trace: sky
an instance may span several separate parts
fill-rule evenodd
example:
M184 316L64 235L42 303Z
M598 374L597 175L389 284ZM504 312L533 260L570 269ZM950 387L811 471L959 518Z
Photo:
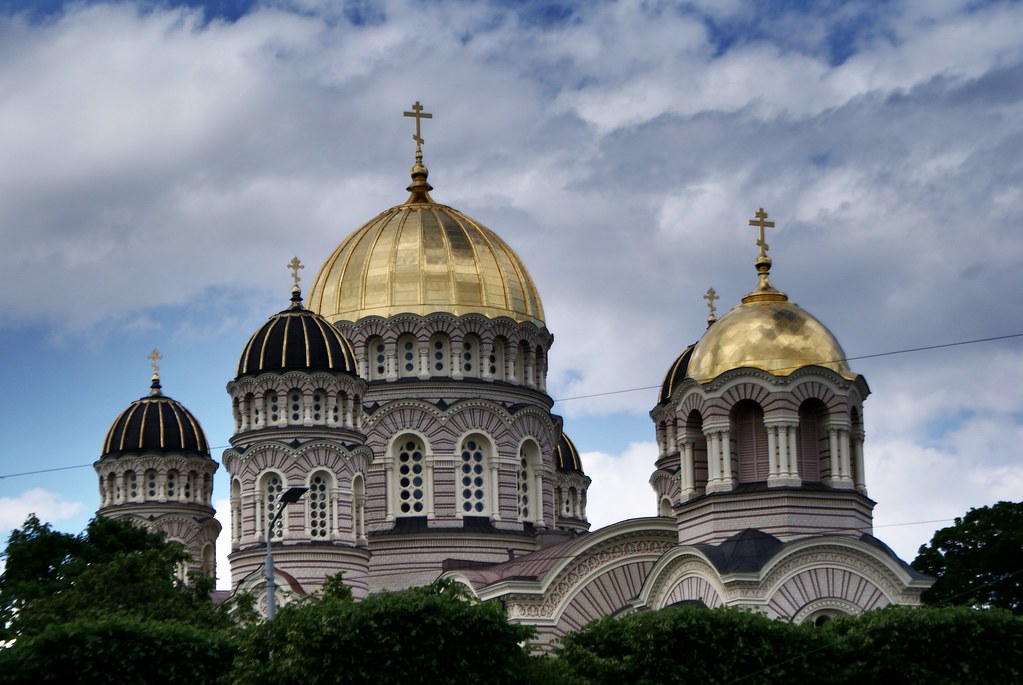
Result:
M755 285L756 231L746 223L761 206L777 224L768 234L774 285L830 328L873 391L864 407L866 483L875 508L875 533L905 559L968 508L1021 499L1023 491L1023 82L1023 3L954 0L907 2L744 0L544 2L374 1L77 2L0 0L0 267L6 287L0 289L0 534L19 526L31 511L60 530L80 532L99 504L93 464L109 426L123 408L148 392L151 348L160 348L163 390L198 416L218 460L233 430L227 385L247 337L289 301L291 257L307 263L304 286L343 238L384 209L403 202L414 151L412 121L401 114L418 100L434 118L423 123L424 155L437 201L457 208L499 233L518 253L536 281L553 334L548 389L592 479L588 514L595 527L657 511L648 481L656 454L650 412L667 367L706 329L706 289L716 288L719 317ZM227 477L221 469L214 503L226 517Z

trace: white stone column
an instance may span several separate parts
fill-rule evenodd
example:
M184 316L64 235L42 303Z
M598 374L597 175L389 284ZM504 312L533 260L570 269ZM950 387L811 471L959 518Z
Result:
M722 459L721 458L722 470L721 480L727 487L724 489L731 490L735 480L733 475L730 434L730 430L722 430L720 440Z
M397 380L397 363L396 342L385 342L386 380L390 382Z
M525 368L524 377L524 383L528 388L536 388L535 375L535 355L531 349L527 349L524 356L525 356L524 364Z
M460 337L456 338L452 337L449 342L449 365L451 378L455 380L462 380L464 376L463 369L463 360L462 355L464 348L464 339Z
M680 441L682 457L680 468L680 487L684 500L692 497L695 493L695 467L694 446L693 439L684 436Z
M833 486L840 477L838 435L838 427L829 427L829 457L830 471L828 483Z
M433 455L424 454L424 491L425 507L428 520L432 520L435 516L434 504L435 472L435 461Z
M385 503L385 521L393 521L395 518L395 510L394 506L396 497L397 483L397 479L395 475L395 465L392 460L385 463L385 480L386 484ZM432 475L431 465L428 462L424 468L425 474ZM392 459L396 457L392 456Z
M778 447L778 436L779 430L778 426L772 425L767 425L766 429L768 441L769 464L768 485L772 485L782 478L783 469L782 464L782 455Z
M854 471L853 475L855 488L866 494L863 442L865 437L863 431L856 431L853 435L852 443L853 463Z
M499 489L499 469L495 456L491 456L490 461L490 473L489 494L492 498L491 513L490 520L501 520L500 510Z
M719 432L715 430L706 434L708 449L708 478L707 491L711 492L716 490L720 484L721 480Z
M537 469L533 469L532 476L532 481L531 507L533 514L531 518L536 526L544 526L543 503L543 478L541 473Z
M430 352L428 340L417 340L417 345L419 361L418 379L422 380L428 380L430 376Z
M480 365L480 377L485 381L493 381L493 375L490 370L490 357L493 353L493 343L489 341L480 343L480 357L479 361Z

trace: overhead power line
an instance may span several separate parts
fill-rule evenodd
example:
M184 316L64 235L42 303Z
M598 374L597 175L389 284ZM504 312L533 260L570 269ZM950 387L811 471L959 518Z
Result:
M1023 333L1012 334L932 345L871 354L856 356L824 363L836 363L903 354L939 349L1017 338L1023 338ZM620 394L659 388L661 384L655 385L555 399L554 403ZM91 463L81 464L8 474L0 474L0 480L9 478L33 475L87 467L92 465ZM210 449L215 450L226 449L230 446L218 446Z

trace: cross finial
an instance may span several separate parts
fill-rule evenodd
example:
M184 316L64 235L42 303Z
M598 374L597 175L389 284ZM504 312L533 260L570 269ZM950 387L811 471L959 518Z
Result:
M764 228L773 228L776 224L772 221L766 221L768 214L760 207L755 214L755 219L748 220L748 225L758 227L759 229L759 236L756 244L760 247L760 257L765 257L769 247L766 242Z
M155 347L154 348L147 357L147 358L151 360L151 363L153 370L154 375L158 375L159 371L159 366L158 362L163 359L163 358Z
M427 113L423 111L423 106L417 100L412 107L412 112L407 111L402 114L407 117L414 117L416 121L416 131L413 138L417 145L417 156L421 156L421 147L424 141L421 135L421 119L429 119L433 117L432 113Z
M289 262L288 267L292 272L292 275L294 283L294 286L298 286L299 280L300 282L299 270L304 269L304 266L296 256Z
M709 311L708 320L708 325L713 324L716 320L716 310L715 301L720 299L714 288L709 288L704 297L708 302Z

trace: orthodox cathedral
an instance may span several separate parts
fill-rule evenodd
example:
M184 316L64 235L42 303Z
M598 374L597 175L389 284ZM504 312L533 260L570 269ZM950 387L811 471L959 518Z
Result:
M827 328L772 285L764 229L773 225L761 209L749 223L760 231L754 288L718 320L711 289L708 329L669 365L651 418L660 452L649 477L653 515L589 531L585 500L590 481L546 390L548 352L553 342L537 290L521 259L498 235L465 214L434 201L422 155L421 119L430 117L417 102L406 115L416 119L416 156L406 200L353 231L324 261L304 301L295 259L290 304L259 327L244 346L228 390L235 429L223 461L231 492L229 543L232 587L267 601L264 556L270 539L277 601L317 592L327 576L341 572L356 598L452 578L480 600L500 600L512 620L534 625L545 643L602 616L682 604L737 606L798 622L818 622L891 604L915 605L932 580L915 572L872 534L872 510L863 469L865 379L848 368L842 348ZM183 405L162 393L155 349L151 391L119 414L108 432L98 462L100 515L133 518L183 544L192 554L191 571L215 575L215 544L222 531L212 505L212 481L218 468L198 421Z

